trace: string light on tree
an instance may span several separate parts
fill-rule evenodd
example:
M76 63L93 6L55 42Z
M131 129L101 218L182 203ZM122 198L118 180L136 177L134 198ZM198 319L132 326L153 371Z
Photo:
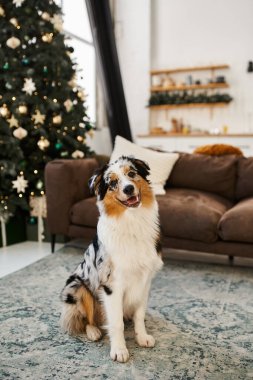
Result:
M16 18L12 17L14 18L12 18L9 20L11 24L15 26L16 28L18 26L18 22Z

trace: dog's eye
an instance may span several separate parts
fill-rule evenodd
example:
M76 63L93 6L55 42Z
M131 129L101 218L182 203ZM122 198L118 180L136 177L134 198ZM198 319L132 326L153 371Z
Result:
M116 180L111 180L109 184L110 189L112 190L116 188L117 186L118 181Z
M128 174L128 175L130 178L134 178L136 175L137 174L133 171L130 171Z

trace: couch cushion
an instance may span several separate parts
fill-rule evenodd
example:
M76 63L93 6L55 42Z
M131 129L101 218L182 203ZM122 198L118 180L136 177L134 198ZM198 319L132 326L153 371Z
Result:
M253 196L253 157L249 157L251 158L241 158L238 163L237 176L236 195L236 199L240 200L244 198L251 197Z
M203 191L206 191L220 195L228 199L233 200L235 195L236 171L236 166L238 158L234 156L223 156L219 157L215 156L210 156L199 154L182 154L179 159L175 164L170 176L167 186L171 187L195 189Z
M226 199L214 194L195 190L183 189L167 189L165 196L157 196L159 207L160 218L163 235L170 237L189 239L210 243L214 242L218 239L217 226L221 217L232 205L232 203Z
M218 231L219 235L223 240L228 241L235 241L253 243L253 197L241 201L223 215L219 223L218 227Z
M92 197L85 199L78 202L73 205L70 211L70 218L71 224L79 225L81 226L94 227L94 229L97 225L98 217L99 215L96 203L96 197Z
M111 163L123 155L127 156L132 155L139 159L146 161L149 165L150 169L150 175L148 179L150 180L155 194L165 194L164 187L169 176L175 163L179 157L179 153L171 153L159 152L149 149L141 147L127 140L120 136L116 136L114 148L110 160Z

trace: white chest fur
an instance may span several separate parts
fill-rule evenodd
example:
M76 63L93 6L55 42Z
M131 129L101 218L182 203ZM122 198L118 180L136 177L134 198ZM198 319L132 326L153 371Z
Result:
M140 207L136 209L127 209L120 218L109 217L102 212L98 224L98 235L106 250L113 264L116 277L120 277L122 280L126 279L127 283L137 276L139 279L144 276L152 278L156 271L161 268L162 262L156 251L156 241L159 235L158 207L155 201L153 206L149 208Z

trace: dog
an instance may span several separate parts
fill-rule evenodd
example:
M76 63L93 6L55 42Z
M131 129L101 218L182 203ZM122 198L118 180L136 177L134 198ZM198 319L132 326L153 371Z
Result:
M160 228L157 203L148 178L150 171L148 164L131 156L122 156L117 160L96 171L89 181L90 189L97 195L97 204L100 214L97 227L97 235L84 254L84 258L75 271L67 280L66 284L61 294L61 298L64 303L61 319L61 324L64 330L70 334L82 334L86 331L88 339L95 341L101 338L102 334L101 330L105 323L109 334L111 348L110 356L114 361L125 362L129 359L129 354L124 337L124 319L133 320L136 341L140 347L152 347L156 344L153 336L147 334L144 321L151 281L155 274L163 265L161 254L160 235Z

